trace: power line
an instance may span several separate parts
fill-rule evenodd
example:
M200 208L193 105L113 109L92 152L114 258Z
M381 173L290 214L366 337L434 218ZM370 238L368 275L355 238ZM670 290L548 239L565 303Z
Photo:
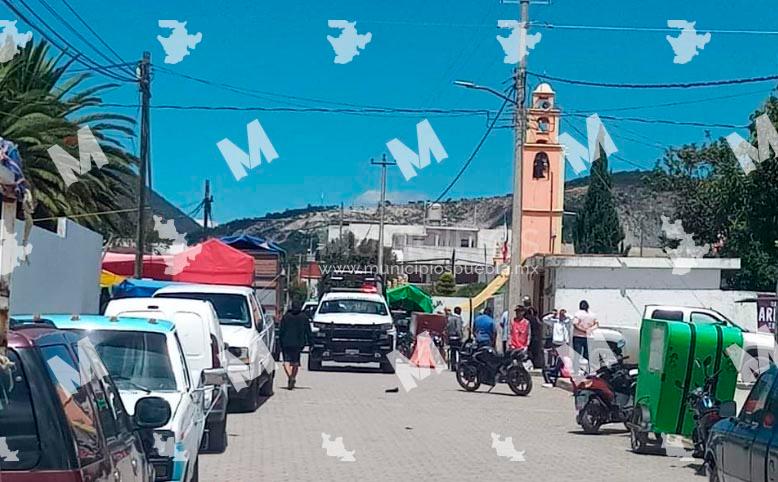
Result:
M610 31L647 32L667 32L678 33L680 29L669 27L649 27L627 26L582 25L565 25L555 24L548 22L532 22L530 27L549 29L587 30ZM713 29L701 29L701 31L706 33L729 34L758 35L778 35L778 31L765 30Z
M23 0L19 0L22 5L41 23L68 47L78 54L72 53L53 40L45 30L32 21L24 14L9 0L2 0L5 5L23 21L42 36L50 43L74 60L95 71L100 73L105 76L123 82L135 82L135 79L121 77L110 72L104 69L96 62L78 50L63 37L57 33L57 31L53 29Z
M510 98L509 95L503 102L495 117L490 124L484 133L473 151L454 178L435 200L434 202L438 202L445 196L461 177L462 175L469 166L482 147L486 140L493 130L496 123L505 108L509 102Z
M186 111L193 110L216 111L255 111L278 112L301 112L355 114L361 115L378 114L424 114L458 116L490 115L491 111L484 109L456 109L434 108L407 108L385 107L359 108L302 107L279 107L257 106L216 106L194 105L178 105L164 104L151 106L152 109L163 110L182 110ZM108 103L102 103L102 107L127 108L137 108L138 104Z
M579 109L567 111L571 113L595 112L615 112L635 110L678 106L709 102L711 101L742 97L765 93L764 89L757 91L752 91L736 94L708 97L701 99L694 99L683 101L678 101L654 104L648 104L609 108L589 109Z
M87 39L64 18L45 0L38 0L44 7L47 10L70 31L86 44L101 57L108 62L114 62L114 60L103 53L100 49L96 47ZM131 75L134 75L134 71L130 69L125 71ZM123 66L128 63L119 57L120 62L124 62ZM114 51L108 46L109 50ZM103 42L106 46L105 42Z
M649 124L659 124L692 127L715 128L740 129L744 129L750 127L746 124L742 125L735 124L715 123L709 123L694 121L682 121L670 119L643 118L637 117L623 117L608 115L599 115L600 119L608 120L630 122ZM560 113L560 117L586 118L592 114L575 112L564 112ZM501 125L497 127L502 129L514 127L511 125Z
M70 4L67 0L62 0L65 5L77 18L114 56L121 62L127 63L98 33L93 29L89 23L84 20L81 16Z
M540 79L550 81L583 86L609 88L638 89L657 89L690 88L715 87L719 86L757 83L778 80L778 74L774 74L765 76L711 81L703 81L680 83L655 83L651 84L625 83L608 83L564 78L543 74L528 72L528 74Z

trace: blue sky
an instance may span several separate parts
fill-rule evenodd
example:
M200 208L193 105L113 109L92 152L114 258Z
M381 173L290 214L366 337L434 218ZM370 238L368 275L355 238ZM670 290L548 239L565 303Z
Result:
M453 86L452 80L465 79L500 88L513 73L495 36L510 33L497 28L497 20L518 17L518 5L500 4L498 0L472 0L293 2L246 1L212 2L174 0L157 2L70 0L71 4L124 59L136 59L149 49L154 63L178 73L262 91L338 102L412 108L498 109L501 101L487 94ZM368 162L387 151L386 142L397 137L416 150L416 123L427 117L450 156L441 163L433 163L408 182L395 167L388 174L389 199L435 198L447 186L482 136L487 122L484 116L446 117L418 114L387 117L316 113L236 112L152 110L152 156L154 188L179 207L193 206L201 198L204 180L210 178L215 199L214 214L218 222L312 204L354 204L379 187L380 171ZM665 32L610 31L533 28L544 36L529 57L529 70L558 77L609 82L654 83L738 78L771 74L777 71L778 35L713 33L710 43L689 63L676 66ZM688 90L618 90L555 84L559 105L567 112L742 125L773 88L771 83ZM694 0L679 2L596 1L555 0L551 6L532 5L532 20L560 25L593 25L665 28L669 18L696 21L698 30L778 30L773 1L756 0L735 8L722 0ZM604 121L619 150L619 160L612 160L614 170L650 168L661 153L660 146L705 141L705 128ZM510 129L496 129L448 197L456 198L507 194L511 185L512 135ZM152 105L284 106L294 102L280 97L257 98L204 85L158 70L154 75ZM225 137L246 149L246 123L258 118L280 156L270 164L264 163L236 182L215 144ZM168 35L156 25L159 19L187 20L190 33L202 32L202 41L180 64L166 65L157 34ZM351 63L338 65L326 36L338 34L327 26L327 19L356 20L359 33L372 33L372 41ZM105 97L107 102L137 104L137 87L127 84ZM561 127L585 144L587 140L572 129L585 130L585 118L564 118ZM624 107L713 99L678 106L612 111ZM60 0L46 0L75 24ZM724 136L734 129L710 128L713 137ZM4 7L0 7L0 19L15 19ZM118 108L122 112L135 115L136 108ZM35 8L40 0L25 0ZM72 34L62 34L81 46ZM538 82L530 77L530 89Z

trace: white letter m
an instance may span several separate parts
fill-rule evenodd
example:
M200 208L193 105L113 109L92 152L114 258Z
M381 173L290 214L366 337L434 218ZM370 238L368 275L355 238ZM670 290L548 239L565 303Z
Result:
M47 150L59 173L63 179L67 187L78 181L76 174L81 175L86 174L91 168L92 160L100 168L108 164L108 160L88 126L84 126L77 131L77 135L79 151L79 159L74 158L59 145L54 145Z
M268 164L279 157L275 149L261 125L259 121L256 119L247 125L247 133L249 145L249 154L238 147L232 142L226 138L218 142L217 146L225 159L235 179L239 180L247 175L245 168L251 169L257 166L261 163L261 155L264 151Z
M418 154L410 149L397 138L393 139L386 143L390 152L395 159L406 181L409 180L417 175L415 168L422 169L430 164L430 153L435 158L437 162L441 162L448 157L448 155L428 120L425 119L416 125L419 152Z

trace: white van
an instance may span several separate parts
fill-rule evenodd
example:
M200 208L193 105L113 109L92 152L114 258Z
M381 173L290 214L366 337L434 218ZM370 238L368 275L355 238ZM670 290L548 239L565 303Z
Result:
M128 298L109 301L104 315L166 320L174 323L185 355L191 380L201 380L203 371L217 368L226 368L228 364L226 349L217 315L210 302L201 300L163 299L149 298ZM226 379L224 384L205 392L205 406L211 408L208 413L202 447L203 453L223 453L227 446L227 437L226 426L229 383Z
M265 314L252 288L240 286L195 284L178 284L164 287L154 293L153 298L171 298L205 300L210 301L216 311L229 354L228 374L232 384L229 397L231 405L242 411L254 411L259 406L261 397L273 395L273 386L275 362L272 355L275 343L275 329L273 319Z

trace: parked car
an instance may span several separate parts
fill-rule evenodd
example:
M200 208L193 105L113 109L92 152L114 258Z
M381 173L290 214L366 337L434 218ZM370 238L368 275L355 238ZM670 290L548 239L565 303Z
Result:
M317 309L318 305L318 301L310 300L305 302L302 308L302 311L311 319L313 319L313 317Z
M273 391L275 361L273 355L275 340L275 328L273 319L265 315L261 305L256 299L253 288L238 286L191 284L167 286L155 292L153 298L171 298L205 300L211 302L218 316L224 340L228 345L230 362L228 366L230 380L232 384L229 395L230 404L242 411L255 411L262 397L271 396Z
M714 425L710 431L704 460L710 480L726 482L735 481L778 481L778 422L778 368L773 366L760 375L752 388L739 414L735 417L735 409L734 402L723 402L719 413L724 418Z
M166 320L90 315L78 316L51 315L41 318L64 330L74 330L88 337L117 385L122 399L127 406L133 406L138 398L151 395L165 399L173 409L170 421L153 433L157 481L169 480L185 482L198 481L198 454L203 437L206 413L210 407L206 405L204 393L223 382L226 377L226 369L220 368L203 370L200 380L193 380L174 324Z
M137 317L151 319L164 319L174 323L186 358L191 380L200 380L205 370L224 368L228 366L227 349L222 337L222 332L216 312L210 302L201 300L163 299L155 298L128 298L109 301L105 312L105 316L116 316ZM226 428L229 381L225 376L224 384L205 391L205 405L210 408L207 417L201 452L206 453L224 453L228 443Z
M136 398L128 411L115 385L99 357L80 334L56 329L52 323L30 320L23 322L11 319L7 353L13 365L0 373L0 449L4 454L0 461L3 482L38 482L127 481L150 482L154 480L155 470L144 449L143 438L150 435L146 432L166 426L171 416L171 408L166 399L145 394Z
M383 372L392 373L394 369L388 358L388 354L396 348L396 329L384 297L376 292L362 292L358 290L343 289L343 291L334 291L324 294L312 321L312 332L314 339L308 359L308 370L320 370L323 361L350 362L365 363L378 362Z

